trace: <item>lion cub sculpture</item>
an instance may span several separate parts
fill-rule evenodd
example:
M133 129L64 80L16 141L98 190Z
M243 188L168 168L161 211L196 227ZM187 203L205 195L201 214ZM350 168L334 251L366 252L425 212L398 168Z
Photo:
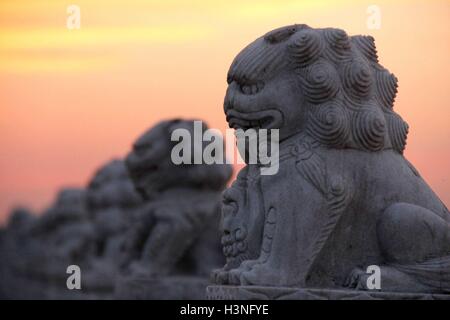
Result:
M380 266L381 292L426 293L450 293L450 212L403 155L409 126L393 109L397 88L397 78L379 63L374 40L371 36L348 36L345 31L332 28L316 29L303 25L293 25L272 31L250 44L234 59L228 74L228 86L223 108L230 127L242 129L256 128L279 129L279 172L273 175L261 175L258 163L247 165L224 195L222 247L227 258L226 266L212 273L214 283L223 285L342 289L368 289L366 268L371 265Z

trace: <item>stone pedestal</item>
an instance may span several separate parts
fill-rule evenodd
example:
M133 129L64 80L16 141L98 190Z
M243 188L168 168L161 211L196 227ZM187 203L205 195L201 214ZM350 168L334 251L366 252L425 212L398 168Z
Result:
M120 279L116 285L115 294L115 299L146 300L188 300L205 299L205 289L208 284L208 279L200 277L191 277L176 276L172 277L149 278L135 277L129 277Z
M280 287L246 286L220 286L212 285L207 287L206 292L207 299L214 300L264 300L268 299L273 300L450 300L450 294L409 293L393 292L365 291L341 289L296 288Z

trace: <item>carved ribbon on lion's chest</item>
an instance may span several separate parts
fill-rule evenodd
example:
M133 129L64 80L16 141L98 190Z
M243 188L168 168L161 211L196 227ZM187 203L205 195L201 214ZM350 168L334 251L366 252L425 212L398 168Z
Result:
M314 186L323 196L326 200L327 212L327 217L313 241L311 253L307 260L309 261L308 269L310 269L312 264L317 256L324 246L348 204L350 199L348 187L343 177L337 174L331 175L324 160L318 154L315 150L316 144L305 141L301 141L291 147L291 154L296 157L295 166L297 170L303 178Z

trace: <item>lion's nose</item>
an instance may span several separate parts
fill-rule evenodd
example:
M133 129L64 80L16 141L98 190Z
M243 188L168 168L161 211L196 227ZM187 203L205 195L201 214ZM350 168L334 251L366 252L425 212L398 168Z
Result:
M222 227L224 235L228 235L227 236L231 234L232 227L231 226L231 219L230 215L226 215L226 213L223 218L222 225Z
M228 94L227 94L224 101L224 113L227 114L232 108L231 102Z
M237 91L239 88L239 86L237 82L236 81L232 81L228 86L224 102L224 110L225 114L234 107L233 104L233 97L236 93L236 89Z

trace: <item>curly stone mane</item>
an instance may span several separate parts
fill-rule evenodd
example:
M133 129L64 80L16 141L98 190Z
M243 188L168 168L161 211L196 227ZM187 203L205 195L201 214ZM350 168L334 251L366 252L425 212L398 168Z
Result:
M264 50L258 50L262 44L252 44L237 57L230 69L228 81L238 80L245 82L251 77L264 78L283 67L293 68L300 79L300 84L305 100L302 105L307 112L306 133L324 145L335 148L350 148L369 151L378 151L384 149L392 149L400 153L404 151L409 125L392 109L397 91L397 78L379 63L374 38L370 36L348 36L344 30L331 28L314 29L304 25L294 25L274 30L262 37Z

